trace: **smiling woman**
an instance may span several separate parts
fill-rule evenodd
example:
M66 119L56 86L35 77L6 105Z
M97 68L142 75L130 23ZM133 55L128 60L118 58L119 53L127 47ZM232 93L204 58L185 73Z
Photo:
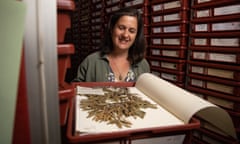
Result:
M146 48L146 43L143 31L143 23L142 18L138 10L131 8L124 8L117 11L112 15L106 28L100 51L95 52L86 57L83 61L78 68L77 77L72 81L79 82L107 82L105 81L115 82L119 81L132 82L136 81L139 75L143 73L150 72L149 64L144 57Z
M112 31L112 36L113 46L116 52L118 49L120 52L125 50L126 51L128 50L135 40L137 33L137 18L132 16L122 16L115 25Z

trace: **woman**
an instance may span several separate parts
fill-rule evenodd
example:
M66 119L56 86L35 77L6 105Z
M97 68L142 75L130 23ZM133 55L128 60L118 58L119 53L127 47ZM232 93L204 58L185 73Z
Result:
M136 81L137 77L141 74L146 72L150 72L149 64L144 57L146 48L146 45L144 35L143 22L140 14L137 10L129 8L125 8L119 10L113 14L110 20L106 30L103 42L101 47L101 51L96 52L87 56L83 62L79 65L77 76L73 81L90 82L115 82L119 81L132 82Z

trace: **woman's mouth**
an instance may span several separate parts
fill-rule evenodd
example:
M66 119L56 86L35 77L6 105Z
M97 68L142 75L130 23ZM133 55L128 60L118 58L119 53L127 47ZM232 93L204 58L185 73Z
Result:
M125 38L121 37L120 36L119 41L122 43L128 43L129 41L130 40Z

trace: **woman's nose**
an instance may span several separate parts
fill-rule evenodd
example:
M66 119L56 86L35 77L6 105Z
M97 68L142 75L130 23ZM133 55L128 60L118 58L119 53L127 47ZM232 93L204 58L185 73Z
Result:
M129 35L129 34L128 30L124 30L123 32L123 36L126 37L130 36Z

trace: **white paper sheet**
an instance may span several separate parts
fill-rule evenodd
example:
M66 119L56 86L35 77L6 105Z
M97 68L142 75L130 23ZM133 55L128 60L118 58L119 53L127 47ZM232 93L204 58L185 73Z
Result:
M135 119L132 117L130 117L126 120L129 120L132 124L133 125L129 128L123 127L124 128L119 128L115 125L109 125L105 122L101 122L101 123L91 120L91 118L87 118L88 114L88 112L84 111L79 107L80 105L80 100L86 98L83 96L76 96L76 131L92 133L107 132L113 132L127 130L156 127L165 126L178 125L182 125L185 123L184 122L173 115L160 106L158 104L158 109L150 109L150 108L142 110L146 112L146 113L145 117L143 119L139 118ZM152 103L152 104L156 104L155 102L145 95L135 87L129 87L130 94L131 93L137 93L139 97ZM91 91L90 88L86 88L88 90L88 94L92 94L90 93L96 94L97 89L93 88ZM80 88L85 94L86 90L83 90L84 88L85 87L78 87L78 93Z

